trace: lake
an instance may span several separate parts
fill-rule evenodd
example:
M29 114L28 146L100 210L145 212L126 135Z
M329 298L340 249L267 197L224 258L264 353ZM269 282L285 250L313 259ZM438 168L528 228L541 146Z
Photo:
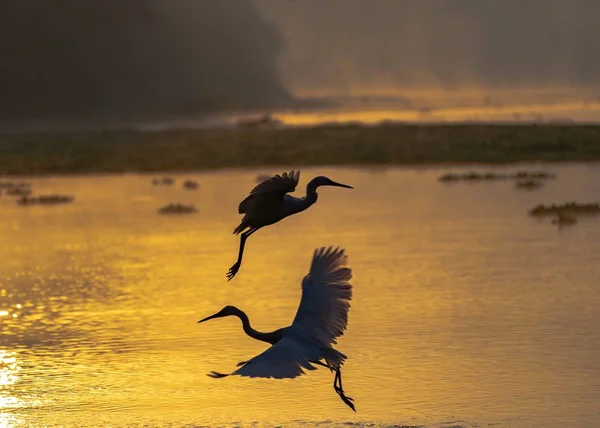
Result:
M151 174L30 178L35 193L74 193L75 203L61 206L20 206L6 196L0 199L0 426L257 426L582 427L600 425L600 218L582 218L576 226L559 229L547 220L530 219L526 211L539 203L596 202L600 199L600 164L542 165L559 176L537 191L516 190L512 182L440 184L436 177L448 171L478 170L511 171L541 166L446 168L302 168L299 194L313 175L325 175L356 189L320 188L318 203L305 212L257 232L248 241L241 272L229 283L224 276L237 257L239 238L231 233L241 219L236 207L254 185L256 174L285 169L220 171L174 175L176 186L153 186ZM301 296L300 286L315 248L330 245L345 247L353 274L354 293L347 332L335 346L349 357L342 370L346 393L355 399L357 414L344 405L332 388L333 374L322 368L293 380L206 377L209 371L231 372L236 364L262 352L267 346L244 335L238 318L230 317L197 325L197 321L232 303L247 312L255 329L269 331L291 324ZM194 203L198 213L178 216L159 215L157 209L170 202ZM196 179L200 185L198 191L182 190L183 179Z

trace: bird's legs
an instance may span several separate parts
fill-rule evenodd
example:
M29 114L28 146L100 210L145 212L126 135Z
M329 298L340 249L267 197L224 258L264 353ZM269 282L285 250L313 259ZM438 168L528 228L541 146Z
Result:
M236 262L230 269L226 275L229 282L237 273L241 265L245 243L248 237L259 229L255 228L251 228L241 234L240 239L240 244L238 258Z
M341 370L339 367L335 370L335 374L333 386L336 392L340 397L345 404L349 406L352 410L356 412L355 406L353 402L354 400L350 397L346 396L343 390L341 374ZM309 360L310 363L322 366L327 368L333 371L333 368L327 364L323 363L319 361Z
M334 380L334 389L339 396L345 404L349 406L352 410L356 412L355 406L353 402L353 399L345 395L342 385L341 371L338 366Z

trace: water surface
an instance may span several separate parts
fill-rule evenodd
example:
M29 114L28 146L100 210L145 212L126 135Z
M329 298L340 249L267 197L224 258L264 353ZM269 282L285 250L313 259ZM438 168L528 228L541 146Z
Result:
M600 423L600 218L583 219L575 227L558 230L547 221L531 220L525 212L535 204L578 200L586 203L600 200L600 166L566 165L551 167L559 176L537 192L517 191L510 182L442 185L435 178L449 169L302 169L301 189L311 177L322 173L355 189L322 188L317 206L257 233L249 239L242 270L229 284L224 275L237 256L238 238L230 233L238 223L237 204L253 186L257 171L231 171L178 175L175 187L153 187L148 175L42 178L30 179L37 193L74 193L77 199L73 205L20 207L7 197L0 200L0 426L297 426L400 425L438 427L532 427L592 426ZM212 370L227 372L266 348L243 334L238 320L232 317L199 325L195 322L231 303L246 311L256 329L269 331L289 324L294 316L313 249L327 244L346 247L355 278L349 328L337 347L349 357L343 371L345 392L356 400L358 413L351 412L332 391L333 374L321 369L294 380L212 379L204 375ZM156 209L170 202L195 203L199 213L180 217L159 216ZM184 191L180 185L185 178L198 179L199 191Z

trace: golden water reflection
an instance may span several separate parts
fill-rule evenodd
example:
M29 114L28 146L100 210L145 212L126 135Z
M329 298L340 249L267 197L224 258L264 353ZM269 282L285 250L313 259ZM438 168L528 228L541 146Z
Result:
M25 407L28 403L16 396L12 395L13 386L20 380L19 374L22 368L16 352L11 352L0 348L0 428L11 427L22 424L24 422L14 415L4 413L8 410L13 410Z
M23 208L5 199L0 201L0 235L6 244L0 247L0 309L7 315L0 317L0 426L111 426L134 425L159 426L270 425L294 426L362 424L429 426L590 426L597 422L600 393L600 339L598 331L600 229L593 218L560 235L549 225L529 219L524 212L540 202L593 199L600 192L600 169L596 166L556 166L559 179L534 193L519 193L506 183L446 186L436 182L441 169L390 169L377 172L357 169L302 169L302 186L313 175L322 174L356 187L353 191L323 188L317 206L255 234L249 241L241 272L228 284L224 275L236 257L238 240L231 232L238 222L237 203L253 185L257 171L218 172L177 177L196 179L203 187L197 192L151 186L151 176L137 175L32 179L35 190L75 193L78 201L71 206ZM212 370L228 371L266 348L244 335L237 319L223 319L197 326L196 321L231 303L246 311L256 329L268 331L290 324L300 299L300 282L307 269L314 247L337 244L347 249L355 286L348 331L337 347L349 357L344 369L344 388L356 401L358 413L352 413L333 392L331 374L321 369L294 380L212 379L204 375ZM156 208L177 201L201 207L198 214L174 218L157 215Z

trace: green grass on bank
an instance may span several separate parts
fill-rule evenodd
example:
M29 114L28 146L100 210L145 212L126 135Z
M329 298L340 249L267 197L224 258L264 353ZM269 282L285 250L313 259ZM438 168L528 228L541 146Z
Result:
M600 161L600 126L551 125L384 125L377 127L348 125L274 130L254 130L232 129L168 131L147 133L131 131L34 133L24 134L0 134L0 175L23 175L147 171L199 170L226 167L247 167L275 165L402 165L479 162L484 163L506 163L522 161Z

